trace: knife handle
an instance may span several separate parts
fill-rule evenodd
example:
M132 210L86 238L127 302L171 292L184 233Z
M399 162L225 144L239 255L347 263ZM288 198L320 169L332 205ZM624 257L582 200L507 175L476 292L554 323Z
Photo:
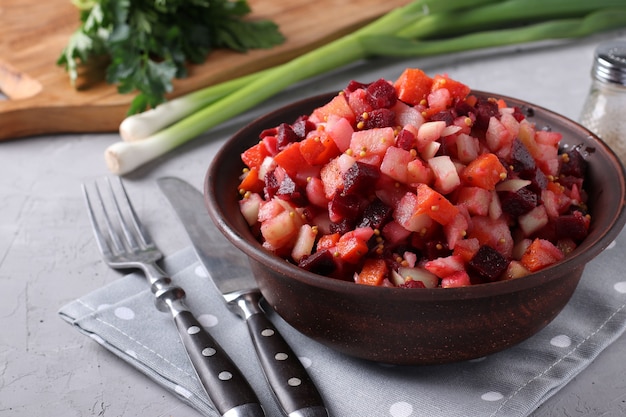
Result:
M246 320L253 342L266 377L277 399L286 415L290 417L328 417L328 413L323 402L322 398L301 362L278 331L269 320L259 307L260 312L250 315Z
M200 381L220 415L226 417L264 417L265 415L256 395L237 367L214 339L202 326L189 310L182 308L175 314L174 319L184 346Z

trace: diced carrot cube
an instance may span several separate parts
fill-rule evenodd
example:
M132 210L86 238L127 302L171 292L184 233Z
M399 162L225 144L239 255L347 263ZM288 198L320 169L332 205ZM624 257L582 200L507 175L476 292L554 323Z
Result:
M274 158L274 162L279 166L283 168L290 177L295 178L297 173L305 167L309 165L302 155L300 151L299 143L295 142L289 144L278 153Z
M238 190L246 192L252 192L257 193L262 191L264 186L264 182L259 178L258 173L258 167L252 167L245 173L241 182L238 188Z
M368 259L365 261L360 273L356 277L356 283L365 285L376 286L381 286L388 272L388 269L385 261L382 259L375 258L377 259Z
M444 88L448 90L452 99L463 100L470 92L470 88L466 85L458 81L454 80L450 78L446 75L435 75L433 78L433 82L431 90L435 91L439 89Z
M355 237L353 233L348 232L339 239L336 245L337 250L341 259L349 263L354 264L358 263L364 255L366 255L368 251L367 243L361 239Z
M251 168L256 167L258 168L266 157L270 155L269 151L267 149L263 143L259 143L249 148L241 154L241 158L244 163L247 166Z
M461 178L466 185L471 186L475 186L483 188L487 190L494 190L496 184L506 178L507 171L495 154L490 153L486 153L480 155L466 166L461 173Z
M321 121L323 122L327 121L329 116L333 115L345 118L353 125L356 121L356 117L344 94L338 94L329 102L313 111L313 115Z
M478 99L476 96L472 95L468 95L465 100L465 102L469 105L473 107L475 106L478 100Z
M417 185L417 212L426 214L439 224L445 225L454 219L459 212L459 209L455 206L445 197L427 185L421 183Z
M433 80L426 74L422 70L414 68L407 68L394 83L395 88L399 99L407 104L416 105L426 98L430 92L433 82Z
M531 243L522 256L520 261L522 265L532 272L538 271L563 259L564 255L562 251L548 240L537 238Z
M341 153L334 140L324 131L320 131L313 135L312 135L300 142L300 151L305 161L311 165L323 165L328 163L333 158L337 156Z
M340 235L339 233L332 233L334 234L329 234L321 236L318 241L317 246L317 250L318 252L326 249L330 249L336 246L337 242L339 241Z
M467 234L467 238L475 238L479 241L480 245L486 245L495 249L507 258L511 256L513 251L514 242L509 225L504 216L494 219L488 216L472 216L471 223Z

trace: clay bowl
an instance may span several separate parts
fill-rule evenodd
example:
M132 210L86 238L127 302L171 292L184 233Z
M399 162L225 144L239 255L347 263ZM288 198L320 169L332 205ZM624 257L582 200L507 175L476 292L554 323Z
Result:
M309 113L332 98L333 93L318 96L294 103L260 118L238 131L221 149L212 162L205 180L205 198L210 217L233 244L248 255L260 289L268 304L291 326L316 341L351 356L384 363L416 365L439 364L478 358L510 347L530 337L551 322L567 303L575 290L586 265L615 239L626 221L625 199L626 189L624 169L615 155L603 142L583 127L546 109L508 97L502 97L510 105L533 110L531 119L540 127L547 126L564 134L563 146L582 146L588 150L587 160L589 165L586 187L590 194L589 203L592 216L589 236L574 252L558 264L523 278L459 288L412 289L370 287L317 275L303 270L265 251L252 235L244 219L239 213L237 187L242 167L239 154L257 142L260 131L285 122L291 123L300 115ZM492 97L499 95L474 91Z

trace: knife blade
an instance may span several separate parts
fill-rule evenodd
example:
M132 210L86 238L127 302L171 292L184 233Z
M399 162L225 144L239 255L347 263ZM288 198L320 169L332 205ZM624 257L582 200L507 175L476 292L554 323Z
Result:
M210 220L205 207L203 194L185 181L174 177L164 177L157 180L158 185L178 216L189 237L197 256L226 302L230 309L245 320L253 343L267 381L284 414L290 417L328 417L328 412L320 394L301 362L275 327L267 317L260 305L262 296L252 274L247 256L232 245Z

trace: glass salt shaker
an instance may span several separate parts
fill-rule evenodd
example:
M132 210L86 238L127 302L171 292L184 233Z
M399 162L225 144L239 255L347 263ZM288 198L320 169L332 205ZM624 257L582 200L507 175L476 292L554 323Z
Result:
M616 154L626 165L626 41L608 41L600 44L595 51L594 62L592 66L592 84L580 117L580 123L599 136Z

